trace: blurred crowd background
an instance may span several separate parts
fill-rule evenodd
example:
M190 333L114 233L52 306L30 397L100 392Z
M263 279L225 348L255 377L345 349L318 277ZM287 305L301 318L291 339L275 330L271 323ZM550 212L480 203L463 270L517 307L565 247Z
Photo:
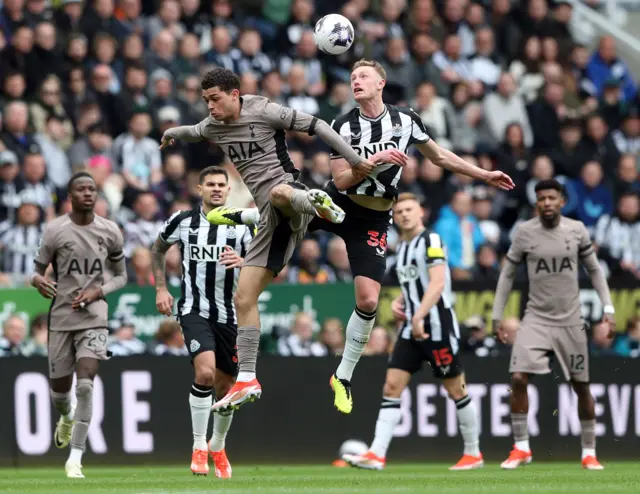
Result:
M160 135L171 126L196 123L207 115L198 84L201 73L220 65L240 73L244 94L258 94L329 121L354 106L349 87L350 66L363 56L381 61L387 72L385 102L414 107L437 142L483 168L504 170L517 184L513 192L502 193L461 176L453 176L416 154L403 173L399 190L417 193L424 207L426 224L441 235L448 248L454 280L496 281L514 226L534 215L535 183L555 176L567 187L566 215L582 220L590 230L607 277L640 280L640 101L636 76L618 55L615 39L604 36L591 48L577 42L571 30L572 4L562 0L323 0L0 0L0 287L18 287L26 285L44 222L70 210L65 184L74 171L89 170L101 190L96 212L119 223L123 229L130 283L140 286L154 285L149 249L163 222L173 211L195 207L198 170L210 165L224 165L231 175L231 206L249 206L253 200L234 169L214 143L179 144L160 152ZM292 283L338 283L352 281L343 240L320 233L304 239L293 261L276 281ZM283 355L331 353L342 344L334 330L337 322L326 321L313 343L301 314L290 330L266 343L269 350ZM289 151L304 183L311 188L323 187L331 177L328 150L318 138L292 133L288 135ZM349 17L357 32L353 48L336 58L318 53L311 32L318 17L334 11ZM114 321L114 352L183 353L178 329L170 321L160 328L155 346L139 343L127 321ZM0 353L36 353L43 348L35 325L28 344L23 344L28 330L13 318L6 320ZM484 330L484 321L468 322L468 350L487 349L487 355L503 350ZM167 254L168 284L178 286L181 272L180 255L176 247ZM636 346L616 342L602 352L637 353L640 328L636 320L628 331ZM393 227L389 236L389 284L394 284L393 252L399 238ZM371 353L386 352L391 338L371 337Z

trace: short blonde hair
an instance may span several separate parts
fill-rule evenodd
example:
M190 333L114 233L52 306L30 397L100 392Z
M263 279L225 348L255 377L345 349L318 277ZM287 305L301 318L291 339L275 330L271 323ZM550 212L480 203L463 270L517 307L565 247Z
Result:
M386 80L386 72L383 66L378 62L373 60L361 59L354 64L352 68L352 72L361 67L371 67L379 74L382 79Z
M421 203L420 202L417 195L413 193L408 192L404 192L399 194L396 200L396 204L405 201L410 200L415 201L419 204Z

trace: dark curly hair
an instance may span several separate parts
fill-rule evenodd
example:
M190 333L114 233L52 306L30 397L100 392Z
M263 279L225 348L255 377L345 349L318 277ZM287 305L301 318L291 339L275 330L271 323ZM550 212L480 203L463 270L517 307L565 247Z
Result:
M239 76L229 69L218 67L206 73L203 77L201 83L201 88L204 90L217 87L222 91L226 93L229 93L235 89L240 89L240 80Z

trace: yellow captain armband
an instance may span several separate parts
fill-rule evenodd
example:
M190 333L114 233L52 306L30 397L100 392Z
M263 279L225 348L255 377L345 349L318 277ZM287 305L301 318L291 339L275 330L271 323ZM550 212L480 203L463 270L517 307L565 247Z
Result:
M443 248L439 247L428 247L427 250L427 254L428 258L444 258L444 252Z

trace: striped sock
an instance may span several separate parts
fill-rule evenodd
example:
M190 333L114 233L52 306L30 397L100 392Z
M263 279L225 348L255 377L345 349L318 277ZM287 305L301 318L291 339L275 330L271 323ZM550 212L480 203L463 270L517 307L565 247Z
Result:
M400 408L401 402L400 398L383 397L383 399L376 424L375 435L370 451L380 458L386 458L387 451L393 436L394 431L401 418L401 412Z

